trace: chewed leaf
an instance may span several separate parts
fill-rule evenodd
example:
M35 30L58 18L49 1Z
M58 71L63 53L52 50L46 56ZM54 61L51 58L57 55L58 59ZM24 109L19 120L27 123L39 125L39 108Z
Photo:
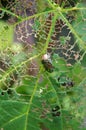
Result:
M0 130L73 130L78 130L81 126L82 120L86 115L86 107L85 103L86 99L86 9L83 4L81 0L44 0L46 1L38 0L1 0L0 3L0 59Z

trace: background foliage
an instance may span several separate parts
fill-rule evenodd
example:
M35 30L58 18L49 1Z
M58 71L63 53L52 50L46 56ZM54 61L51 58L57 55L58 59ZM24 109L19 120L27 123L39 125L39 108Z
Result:
M86 130L85 118L86 116L86 102L85 104L86 96L86 47L86 2L81 0L65 0L61 1L47 0L42 1L38 0L34 0L30 1L26 0L25 1L19 0L10 1L6 0L6 1L2 0L0 3L0 59L0 129L3 130L66 130ZM50 58L42 62L44 53L51 53Z

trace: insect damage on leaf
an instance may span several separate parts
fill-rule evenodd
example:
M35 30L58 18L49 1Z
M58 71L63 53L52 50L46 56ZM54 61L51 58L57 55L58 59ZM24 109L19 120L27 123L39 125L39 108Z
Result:
M57 117L60 116L61 112L60 111L60 107L58 106L54 106L56 107L52 108L52 115L53 117Z
M74 82L69 78L65 76L60 76L62 77L58 77L58 83L62 86L63 86L67 88L73 87L74 86Z

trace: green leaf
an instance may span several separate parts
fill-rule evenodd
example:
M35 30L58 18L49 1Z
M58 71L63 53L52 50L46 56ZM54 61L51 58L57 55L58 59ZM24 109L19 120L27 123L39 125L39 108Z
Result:
M86 9L84 5L80 3L80 0L73 0L57 1L51 0L39 1L30 1L26 2L26 0L22 1L9 2L8 0L8 5L3 5L7 7L2 8L2 2L0 4L1 6L0 11L1 17L9 14L11 15L10 19L4 22L0 21L0 83L0 129L3 130L73 130L77 130L81 127L82 119L84 119L86 115L86 107L85 103L86 97L86 59L86 21ZM41 60L43 60L43 55L50 52L50 58L46 60L51 62L47 67L48 69L54 67L52 74L46 71L41 64ZM32 72L37 69L37 74L33 75L28 72L29 68ZM19 43L13 42L16 38L16 34L19 41ZM13 22L13 26L10 24ZM33 43L37 43L34 46ZM30 62L30 68L28 67ZM14 25L14 31L13 29Z
M5 49L11 45L13 41L13 27L8 24L1 21L0 22L0 50L4 50Z
M5 130L13 129L13 130L17 129L20 130L24 130L26 126L25 125L26 113L28 106L28 104L26 103L21 102L17 101L9 101L11 100L7 101L3 100L4 101L0 101L0 111L1 115L0 122L0 128L4 129Z

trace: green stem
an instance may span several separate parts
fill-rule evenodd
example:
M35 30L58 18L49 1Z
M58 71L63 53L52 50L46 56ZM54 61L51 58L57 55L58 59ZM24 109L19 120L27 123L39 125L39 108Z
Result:
M30 100L28 104L28 107L26 113L26 117L25 126L24 130L27 130L27 126L29 123L28 122L28 118L31 107L34 96L37 90L38 85L42 71L41 73L42 69L42 67L41 67L39 72L37 76L37 80L35 84L34 89L31 96Z
M59 98L55 89L53 86L52 82L50 80L48 75L46 73L45 75L46 79L48 80L51 86L53 91L55 94L54 96L58 97L57 98L57 102L56 100L57 105L59 105L61 109L61 106ZM61 130L63 130L63 119L62 116L63 118L62 113L62 109L61 111ZM48 90L48 92L49 92L49 91Z
M22 17L19 16L14 13L13 13L10 11L4 8L0 8L1 11L2 9L2 11L7 13L19 19L20 20L22 20Z
M74 7L70 8L62 9L62 12L66 12L65 13L69 11L73 11L82 10L86 10L86 8L82 7L84 8L79 7L81 8Z
M50 6L54 9L55 9L54 3L53 5L52 2L49 1L51 0L47 0Z
M49 44L52 33L53 29L55 26L58 14L56 13L54 13L54 18L52 19L52 23L49 31L45 45L44 49L42 53L45 53L48 47L48 43Z
M30 19L38 17L48 13L52 13L56 11L55 9L51 9L51 10L39 13L35 14L31 16L25 17L27 18L22 18L22 20L18 22L15 23L14 26L18 25L18 24L27 20L31 20Z

